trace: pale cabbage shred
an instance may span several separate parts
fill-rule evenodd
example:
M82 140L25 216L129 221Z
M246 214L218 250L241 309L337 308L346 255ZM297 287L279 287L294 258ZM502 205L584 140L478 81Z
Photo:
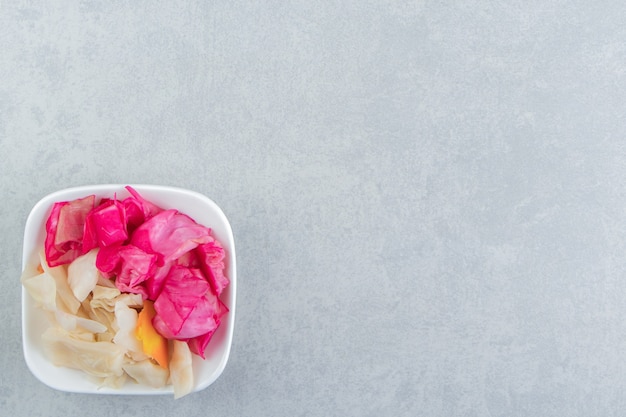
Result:
M134 334L138 314L136 309L143 305L141 294L120 293L111 280L102 277L95 265L95 261L98 249L94 249L66 266L49 267L42 251L39 255L42 272L31 265L23 271L21 282L38 307L46 311L51 325L42 335L42 344L45 354L55 365L79 369L97 379L100 386L119 388L126 382L127 376L138 383L155 388L161 388L172 383L175 399L190 393L193 388L193 376L191 356L187 343L176 341L170 341L171 356L169 369L162 368L142 352L141 344Z

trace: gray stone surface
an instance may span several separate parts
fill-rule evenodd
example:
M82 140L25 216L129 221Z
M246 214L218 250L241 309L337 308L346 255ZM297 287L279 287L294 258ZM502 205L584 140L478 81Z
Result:
M289 416L297 415L412 416L621 416L626 403L626 24L626 10L620 2L512 1L436 2L432 1L160 2L0 1L0 260L4 268L0 285L3 352L0 356L0 414L10 416L138 416L142 415ZM230 361L220 379L206 390L176 401L169 397L89 396L52 391L30 375L21 354L20 265L23 227L29 210L41 197L59 188L96 183L152 183L178 186L204 193L221 205L233 226L238 252L238 300L235 333Z

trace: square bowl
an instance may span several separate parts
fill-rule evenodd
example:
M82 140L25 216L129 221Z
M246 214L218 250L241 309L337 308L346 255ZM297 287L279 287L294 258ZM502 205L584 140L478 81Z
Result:
M198 223L211 229L213 234L220 242L225 250L225 274L231 281L219 297L229 310L222 320L205 351L206 360L192 354L193 360L194 392L204 389L213 383L222 373L230 355L234 326L236 295L236 264L234 240L232 230L228 220L218 205L204 195L184 189L166 186L129 184L147 200L164 209L175 209L189 216ZM129 380L120 388L102 387L88 375L81 371L53 365L45 356L42 345L41 335L49 325L44 310L36 307L34 301L22 286L22 328L23 350L26 363L32 373L42 382L50 387L61 391L81 393L142 395L173 394L172 385L156 389ZM124 185L112 184L83 186L61 190L48 195L35 204L28 217L25 226L22 265L22 271L28 266L36 266L39 261L38 255L45 241L45 223L55 202L68 201L94 194L99 198L124 198L129 194Z

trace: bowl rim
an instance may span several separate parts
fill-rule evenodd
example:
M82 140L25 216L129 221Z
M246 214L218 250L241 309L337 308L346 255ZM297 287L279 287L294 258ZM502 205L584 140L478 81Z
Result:
M236 315L237 276L235 243L231 225L228 219L220 206L207 196L196 191L174 186L139 183L107 183L75 186L57 190L46 195L37 201L31 209L26 219L23 236L21 275L32 257L32 251L36 246L37 237L30 232L36 217L42 214L45 221L54 202L69 200L63 196L74 195L78 198L93 194L100 198L104 194L128 193L125 187L129 186L141 193L164 193L186 195L209 206L219 218L225 230L227 242L221 242L227 249L229 277L228 318L227 323L221 322L225 329L224 351L215 370L206 378L201 381L194 380L194 387L190 393L201 391L215 382L222 374L230 357L234 332L235 315ZM65 392L92 394L135 395L171 395L174 388L170 385L160 389L155 389L144 386L132 391L125 390L123 386L119 388L83 388L69 389L54 382L54 378L46 378L36 364L29 351L30 345L27 340L29 328L26 318L29 313L29 294L21 283L21 314L22 348L26 364L32 374L41 382L51 388ZM172 207L184 213L184 207L174 207L175 203ZM85 375L82 371L75 371ZM34 243L29 245L30 240Z

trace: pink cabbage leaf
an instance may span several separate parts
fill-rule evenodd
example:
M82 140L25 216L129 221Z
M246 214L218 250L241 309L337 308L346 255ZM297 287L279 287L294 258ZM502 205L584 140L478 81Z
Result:
M88 214L93 208L95 204L95 195L91 195L84 198L74 200L70 202L58 202L53 205L51 213L46 222L46 236L44 245L44 249L47 261L50 267L71 263L75 259L83 253L83 239L85 220Z
M217 330L221 322L221 318L229 311L226 305L217 297L213 298L207 296L207 302L204 306L211 306L213 310L212 318L215 324L213 328L206 333L192 338L188 340L188 344L192 352L205 359L205 350L213 335ZM215 301L217 301L217 305L215 305ZM209 323L213 323L210 320Z
M210 286L200 270L181 266L175 264L170 270L161 292L154 302L156 313L153 323L158 331L166 338L185 339L200 335L204 331L196 329L199 324L201 328L205 324L194 321L188 321L191 314L201 302L205 294L210 291Z
M145 199L134 189L130 186L125 186L126 190L132 195L125 200L125 204L132 205L136 207L142 212L144 221L148 219L163 211L163 209Z
M224 262L225 256L225 251L217 240L211 237L211 240L207 243L198 246L195 251L200 261L200 267L209 281L215 293L219 296L228 285L230 281L229 280L224 273L225 266Z
M140 284L154 277L157 266L157 256L153 254L149 254L132 245L128 245L117 247L105 247L100 250L96 259L96 267L108 277L115 276L115 286L122 292L142 294L143 299L148 298L148 292L146 288Z
M152 217L136 229L133 234L131 239L131 243L141 249L148 253L155 253L161 255L163 264L176 260L199 245L206 243L212 240L210 229L198 224L191 218L175 210L165 210Z
M89 251L95 247L104 248L110 246L122 244L128 239L126 216L125 207L119 200L114 199L102 202L89 213L86 219L84 234L84 251Z
M204 351L213 334L219 326L221 319L229 310L213 292L205 277L199 269L175 265L171 269L163 288L161 292L155 301L154 305L156 313L153 323L158 332L166 338L189 341L190 350L204 358Z

